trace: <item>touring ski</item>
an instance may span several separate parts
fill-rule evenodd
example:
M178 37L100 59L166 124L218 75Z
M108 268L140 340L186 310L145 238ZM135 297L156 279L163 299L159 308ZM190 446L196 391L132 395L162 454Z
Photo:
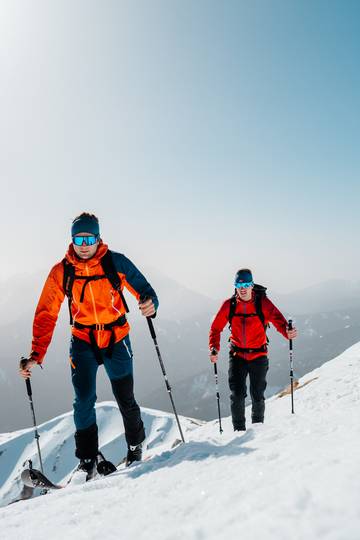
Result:
M42 488L46 490L55 490L62 489L69 485L78 469L78 466L74 469L66 483L62 485L55 484L40 471L32 467L32 461L29 459L29 468L22 471L21 475L21 479L25 486L32 488ZM97 459L97 473L101 476L106 476L113 473L117 470L116 466L111 462L105 459L103 455L100 452Z

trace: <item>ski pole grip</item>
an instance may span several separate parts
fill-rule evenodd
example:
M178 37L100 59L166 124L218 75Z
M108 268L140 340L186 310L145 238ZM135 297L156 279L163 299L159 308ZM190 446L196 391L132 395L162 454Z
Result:
M153 340L156 340L156 335L152 320L150 317L147 317L147 320L151 336Z
M288 324L288 329L291 330L293 329L293 323L292 319L289 319ZM289 346L291 352L293 348L293 341L291 338L289 341Z
M217 364L215 361L214 366L214 372L216 376L217 374Z
M25 379L27 391L28 396L31 397L32 395L32 390L31 385L30 378L26 378L28 379Z

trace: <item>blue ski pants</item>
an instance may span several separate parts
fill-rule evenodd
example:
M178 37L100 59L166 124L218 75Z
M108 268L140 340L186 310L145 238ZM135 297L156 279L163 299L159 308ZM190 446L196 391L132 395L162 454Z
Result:
M133 366L131 345L129 335L114 345L111 359L106 356L107 349L100 349L105 369L111 383L113 393L123 418L126 439L129 445L136 445L144 440L145 435L139 407L135 400L133 389ZM75 391L75 398L73 403L74 421L80 439L87 439L87 432L93 433L96 426L95 402L97 398L96 393L96 377L99 366L91 345L83 340L72 335L70 350L70 356L72 383Z

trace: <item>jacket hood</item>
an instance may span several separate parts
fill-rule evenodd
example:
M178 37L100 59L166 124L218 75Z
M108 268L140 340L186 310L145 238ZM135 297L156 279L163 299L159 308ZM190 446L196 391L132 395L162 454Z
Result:
M108 245L100 241L99 246L95 254L92 258L88 259L82 259L77 256L74 250L73 244L70 244L67 252L65 256L68 262L69 262L79 269L84 269L86 265L89 267L93 267L99 264L101 259L105 255L108 250Z

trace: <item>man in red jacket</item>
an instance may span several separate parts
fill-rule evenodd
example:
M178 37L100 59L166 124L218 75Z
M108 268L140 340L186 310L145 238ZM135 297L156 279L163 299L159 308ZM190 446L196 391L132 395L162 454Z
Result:
M220 336L227 322L231 327L230 346L229 381L232 419L234 431L246 431L245 414L245 400L247 393L246 380L248 374L250 379L250 392L252 403L252 423L264 422L265 401L264 394L266 387L266 376L268 368L266 326L271 322L280 333L287 339L295 339L298 331L294 328L290 330L286 319L265 294L266 288L255 284L250 269L240 269L235 276L235 293L233 297L226 300L216 315L211 326L209 337L210 359L213 363L217 362L220 348Z

